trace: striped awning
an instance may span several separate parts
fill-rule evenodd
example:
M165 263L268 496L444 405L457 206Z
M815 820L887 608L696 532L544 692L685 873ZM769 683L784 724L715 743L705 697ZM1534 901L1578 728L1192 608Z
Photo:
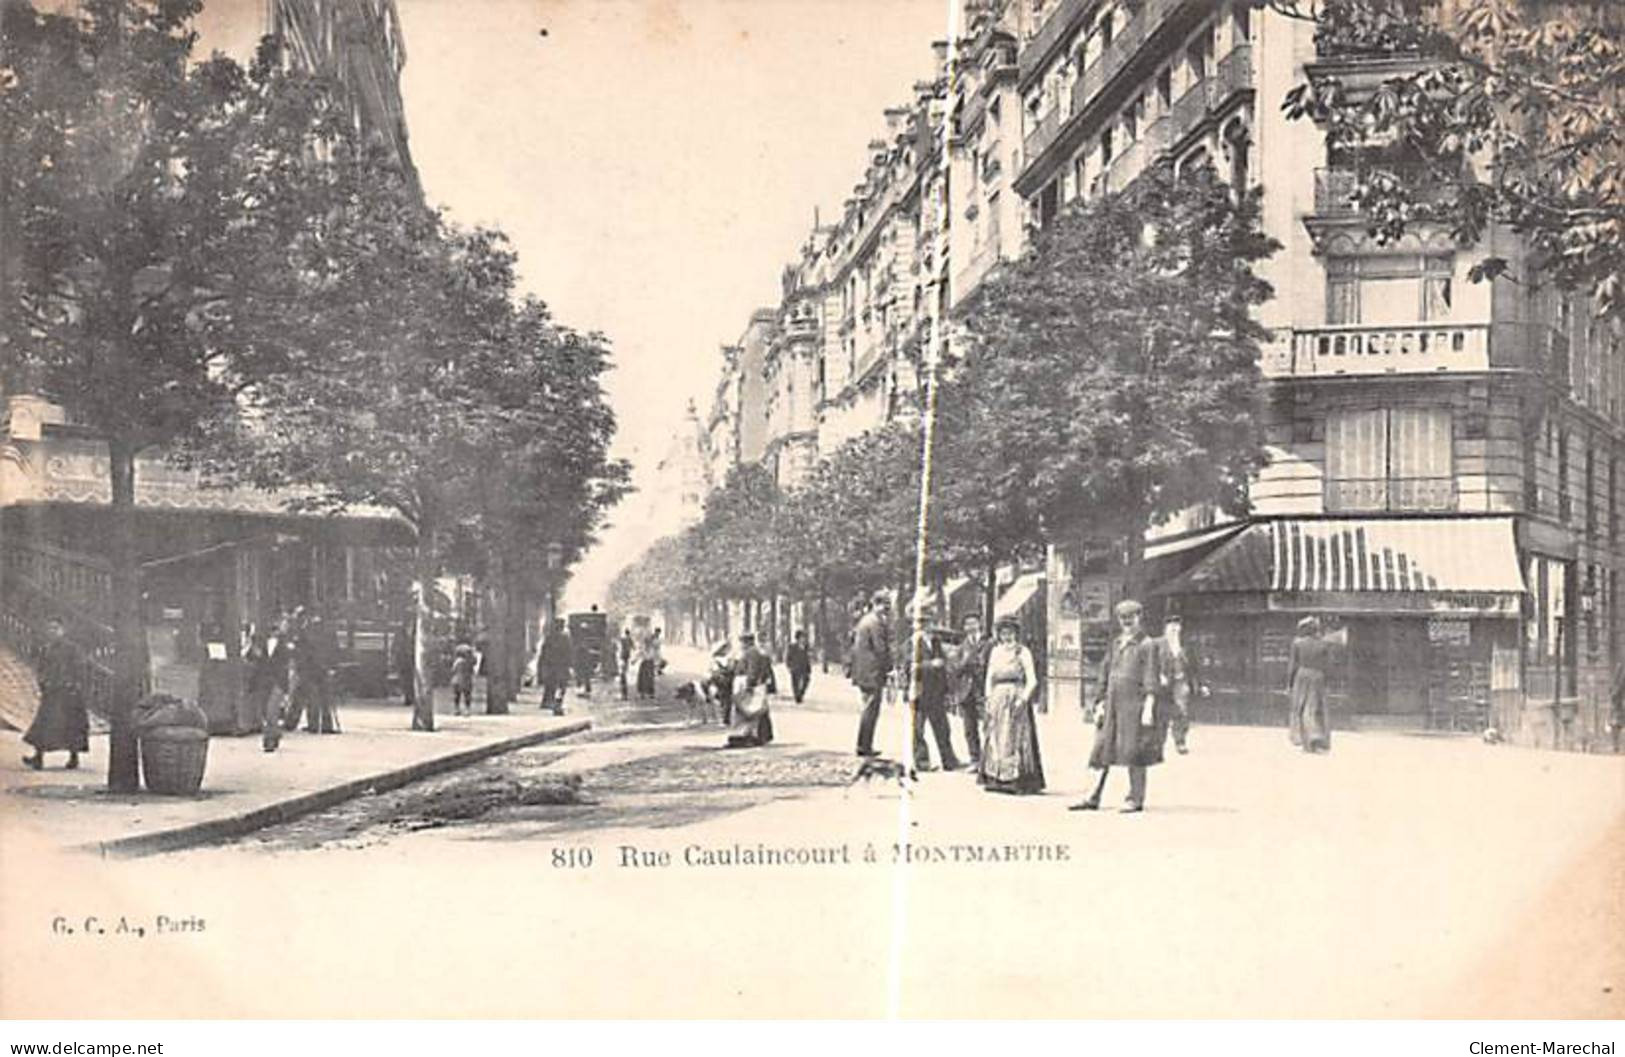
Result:
M1465 592L1489 594L1521 594L1525 588L1516 552L1512 518L1370 519L1284 519L1255 523L1191 570L1158 590L1163 594L1258 592L1370 593Z
M998 599L995 608L995 619L1018 614L1038 593L1044 585L1044 574L1040 572L1031 572L1019 576Z

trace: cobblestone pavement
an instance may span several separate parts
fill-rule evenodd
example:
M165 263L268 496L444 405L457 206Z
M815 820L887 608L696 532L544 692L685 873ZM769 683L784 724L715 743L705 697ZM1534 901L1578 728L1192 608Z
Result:
M362 797L328 810L257 832L235 845L246 850L283 852L331 848L361 849L424 830L456 826L506 839L557 837L610 826L675 827L822 787L843 786L852 778L853 762L843 754L803 746L779 744L753 751L725 751L721 727L692 723L687 706L665 695L654 702L621 701L612 687L597 686L591 700L572 692L566 704L574 713L588 712L596 725L592 731L538 748L514 752L385 794Z

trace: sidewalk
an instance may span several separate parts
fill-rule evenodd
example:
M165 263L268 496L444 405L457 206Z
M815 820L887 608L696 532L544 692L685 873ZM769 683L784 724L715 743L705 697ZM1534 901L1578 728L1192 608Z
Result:
M286 733L277 752L264 753L258 736L210 738L203 788L196 797L117 794L106 791L107 736L95 736L79 771L62 770L63 754L50 754L45 771L30 771L20 760L29 750L16 730L0 731L0 825L11 838L24 831L55 846L122 856L147 855L234 837L371 792L384 791L503 752L581 732L592 725L573 698L569 704L578 711L561 717L537 709L538 695L533 691L524 693L509 716L439 716L435 733L410 731L411 711L396 701L349 701L340 706L341 735ZM449 695L439 693L436 705L449 708Z

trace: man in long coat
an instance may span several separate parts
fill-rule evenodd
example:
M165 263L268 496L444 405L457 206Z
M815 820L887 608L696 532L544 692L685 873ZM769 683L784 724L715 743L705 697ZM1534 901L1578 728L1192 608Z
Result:
M1108 652L1101 681L1101 692L1096 704L1097 733L1090 759L1090 768L1100 769L1100 778L1091 796L1072 806L1071 810L1098 810L1111 765L1122 765L1128 767L1130 790L1122 811L1139 812L1145 807L1147 767L1162 762L1163 743L1166 737L1165 719L1158 707L1160 678L1157 647L1141 628L1141 605L1126 599L1115 608L1120 632Z
M564 712L564 693L571 680L573 657L573 644L563 619L554 619L550 632L543 639L538 651L536 667L536 678L542 689L541 708L552 708L557 715Z
M925 728L928 723L937 746L942 768L951 772L961 767L952 747L950 728L946 712L948 691L947 660L942 644L930 630L922 626L910 640L910 647L906 662L908 666L912 727L912 747L915 769L919 771L931 771L930 753L925 736ZM929 616L929 609L922 611L922 619Z
M860 689L863 707L857 738L857 755L866 757L878 755L873 743L880 710L882 693L893 666L889 600L883 592L876 592L873 605L854 628L850 670L851 681Z
M806 632L798 629L794 634L793 640L787 649L785 663L791 679L792 694L795 702L801 703L809 686L812 667Z
M981 762L981 725L984 706L986 668L991 645L981 633L981 618L975 615L967 615L963 622L964 636L949 658L951 705L959 711L963 719L969 758L973 767Z

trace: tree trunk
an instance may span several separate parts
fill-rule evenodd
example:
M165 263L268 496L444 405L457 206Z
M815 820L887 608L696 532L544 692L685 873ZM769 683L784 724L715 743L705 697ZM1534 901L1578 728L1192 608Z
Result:
M138 558L136 550L134 445L114 437L109 442L111 477L111 532L110 547L113 626L115 630L114 689L110 712L110 738L107 786L111 792L136 792L139 788L138 744L133 723L133 706L146 690L147 658L141 606Z
M818 605L818 634L821 662L821 671L827 673L829 668L829 634L827 614L827 591L822 577L819 582L817 607Z
M512 593L506 577L506 564L499 555L493 555L486 587L487 608L489 615L486 631L486 650L484 658L486 681L486 696L485 715L507 715L512 695L509 674L512 645L510 633L512 618L510 600Z
M1125 597L1144 603L1145 584L1143 563L1144 539L1148 518L1145 514L1141 513L1131 517L1125 541L1124 551L1125 563Z
M436 545L434 530L425 519L419 530L416 552L416 567L419 586L416 605L415 645L413 669L415 688L412 730L432 733L435 729L435 706L432 673L432 612L431 597L437 572L434 560Z
M984 586L984 627L992 631L997 601L997 563L991 556L987 562L985 570L986 576L986 582Z

